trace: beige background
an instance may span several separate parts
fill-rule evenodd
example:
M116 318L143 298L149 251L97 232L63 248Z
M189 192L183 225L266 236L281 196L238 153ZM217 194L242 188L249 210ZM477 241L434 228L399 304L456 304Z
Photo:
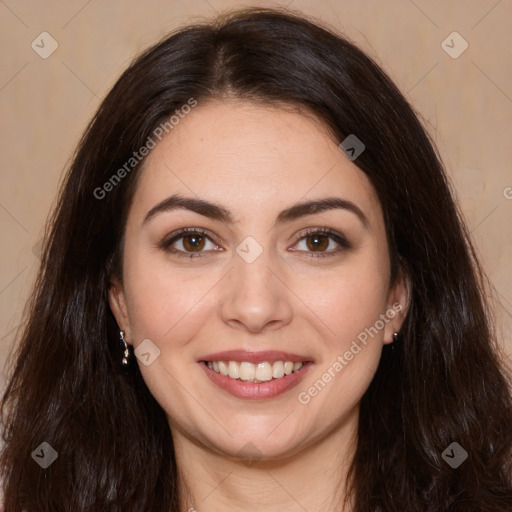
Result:
M391 0L336 0L269 2L241 2L230 0L121 1L77 0L70 1L0 0L0 37L2 52L0 71L0 177L0 244L2 248L0 275L0 367L13 344L17 327L39 263L38 250L46 217L54 203L58 185L80 135L107 91L136 54L177 26L236 6L261 5L286 5L321 18L346 34L374 57L392 77L421 115L438 146L487 272L496 289L497 311L503 346L512 356L512 140L512 68L508 51L512 46L512 3L508 0ZM454 60L446 53L440 43L455 30L469 43L467 50ZM30 45L45 30L58 42L58 49L46 59L41 58ZM461 48L458 41L446 42L456 50Z

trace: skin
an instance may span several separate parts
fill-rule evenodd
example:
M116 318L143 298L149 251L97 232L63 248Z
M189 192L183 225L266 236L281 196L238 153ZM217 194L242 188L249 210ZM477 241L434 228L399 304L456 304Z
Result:
M152 150L145 161L126 224L122 283L112 280L109 296L111 308L127 341L137 348L142 341L149 338L161 353L148 367L137 361L149 389L166 412L173 438L181 481L188 492L181 491L182 511L192 507L200 512L252 510L257 503L259 511L339 511L336 501L344 497L343 481L355 448L360 401L378 366L383 344L392 342L392 334L400 330L406 311L408 288L405 278L390 287L390 265L383 215L377 195L366 175L338 149L338 144L315 118L307 114L232 100L199 104ZM253 401L233 397L214 385L197 362L204 354L232 349L289 351L309 357L316 362L299 385L273 399ZM309 389L350 347L354 339L398 302L404 307L378 332L328 384L304 406L298 401L298 394ZM236 221L231 225L182 208L162 213L143 223L147 212L173 193L218 203L230 210ZM272 225L280 211L298 202L335 196L354 202L368 218L368 229L350 210L334 209L301 217L277 228ZM184 227L207 229L211 240L202 238L202 257L181 257L160 247L162 239ZM311 238L302 238L306 229L328 227L346 236L352 246L345 249L327 235L320 239L322 248L316 250ZM263 253L250 265L235 252L238 245L250 235L262 246ZM190 239L180 238L171 245L183 254L194 252ZM342 249L331 257L313 257L320 252L333 252Z

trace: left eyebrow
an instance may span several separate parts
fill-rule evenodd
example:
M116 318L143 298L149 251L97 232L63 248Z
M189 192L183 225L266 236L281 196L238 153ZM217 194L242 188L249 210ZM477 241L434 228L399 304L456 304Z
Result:
M229 224L235 224L236 222L230 211L218 204L196 198L186 197L175 194L163 200L153 207L144 217L143 225L158 214L180 208L189 210L209 218L213 220L217 220ZM301 217L334 209L343 209L351 212L355 214L368 230L369 224L368 219L361 209L354 203L345 199L334 197L328 197L320 199L298 203L281 211L275 220L274 227L293 221Z
M274 224L276 227L281 224L292 221L300 217L334 209L343 209L349 211L357 216L367 230L369 227L369 223L368 219L361 209L354 203L345 199L334 197L326 198L298 203L280 212Z

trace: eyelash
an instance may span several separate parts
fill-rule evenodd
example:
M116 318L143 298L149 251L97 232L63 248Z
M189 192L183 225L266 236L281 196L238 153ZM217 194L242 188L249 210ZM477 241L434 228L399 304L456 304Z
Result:
M327 236L336 242L341 248L321 253L307 252L309 258L319 258L335 256L341 252L352 247L350 243L344 236L329 228L314 228L301 233L300 237L295 245L305 239L309 236L318 234ZM195 234L206 238L215 243L205 230L198 228L184 228L164 239L160 245L160 248L167 252L169 252L178 256L190 259L204 256L203 251L195 253L191 253L171 248L172 244L187 235Z

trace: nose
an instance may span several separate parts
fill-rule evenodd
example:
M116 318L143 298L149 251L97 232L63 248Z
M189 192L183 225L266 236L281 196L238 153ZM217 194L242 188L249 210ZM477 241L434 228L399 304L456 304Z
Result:
M249 263L237 254L234 255L233 268L226 276L223 282L223 292L221 311L222 320L231 327L254 333L281 328L290 323L293 315L293 310L290 301L292 294L287 287L284 272L279 270L277 263L273 261L269 250L263 250L262 254L254 261Z

